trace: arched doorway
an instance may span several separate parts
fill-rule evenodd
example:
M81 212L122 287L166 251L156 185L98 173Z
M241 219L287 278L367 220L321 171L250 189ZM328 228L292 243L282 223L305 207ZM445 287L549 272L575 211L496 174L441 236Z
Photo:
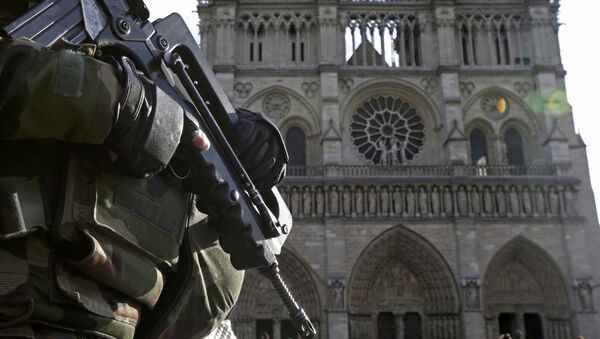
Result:
M361 254L352 272L348 289L350 338L355 339L373 338L422 339L453 339L461 336L457 287L453 274L443 257L425 238L404 227L396 227L378 236ZM389 336L391 323L395 325L394 336ZM394 315L393 322L390 315Z
M521 337L532 339L565 339L572 338L568 298L563 276L558 267L547 253L537 245L522 237L517 237L501 248L493 257L487 268L483 285L483 297L487 331L488 338L498 338L500 334L509 333L515 338L517 332L521 332Z
M270 339L300 339L288 316L288 312L270 282L255 270L247 270L241 293L237 303L230 317L232 321L233 327L238 339L257 339L266 333ZM288 250L284 249L278 259L282 276L295 298L309 316L315 327L319 329L321 307L317 287L312 278L309 270L302 261Z

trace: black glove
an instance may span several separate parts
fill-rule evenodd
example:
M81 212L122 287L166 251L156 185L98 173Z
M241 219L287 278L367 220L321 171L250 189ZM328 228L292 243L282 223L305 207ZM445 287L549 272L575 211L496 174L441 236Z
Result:
M271 122L261 113L255 113L241 108L236 111L239 120L234 129L234 135L232 139L232 145L246 171L259 191L264 191L269 189L282 181L285 175L286 165L289 160L288 154L284 143L280 133L275 125Z
M142 74L138 73L131 59L124 57L117 62L121 72L120 80L124 90L123 97L116 111L113 126L105 143L109 148L118 154L117 164L125 173L133 176L144 177L160 171L167 165L175 152L179 143L183 128L184 109L175 101Z

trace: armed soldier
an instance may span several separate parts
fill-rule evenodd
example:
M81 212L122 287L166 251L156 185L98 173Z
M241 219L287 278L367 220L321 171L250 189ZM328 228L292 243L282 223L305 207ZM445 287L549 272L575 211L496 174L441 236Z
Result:
M141 337L185 338L206 336L225 318L235 303L242 285L243 273L233 268L226 253L221 249L213 225L218 225L218 218L209 225L206 216L198 211L195 197L205 194L201 177L190 176L185 170L185 160L178 156L178 143L183 132L182 121L185 109L165 95L126 58L104 62L93 58L95 46L62 44L46 49L28 40L0 38L0 233L0 337L47 338L126 338ZM282 180L287 156L281 137L260 114L239 110L240 121L236 130L236 151L258 188L267 189ZM32 1L0 1L0 28L27 10ZM205 150L210 146L200 130L193 140L197 150Z

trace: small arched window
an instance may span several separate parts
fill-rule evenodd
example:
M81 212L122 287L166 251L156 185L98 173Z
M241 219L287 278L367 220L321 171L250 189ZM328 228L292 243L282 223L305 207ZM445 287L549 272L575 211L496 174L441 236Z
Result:
M504 139L506 147L506 157L508 165L525 165L525 159L523 145L523 140L521 134L514 128L510 128L505 132Z
M383 312L378 314L377 319L377 334L378 332L377 339L396 339L395 332L395 317L392 313L388 312Z
M287 132L285 139L286 146L289 154L290 159L289 166L306 166L306 137L304 132L301 128L297 127L291 127Z
M484 165L488 164L487 142L485 134L479 129L474 129L470 134L469 139L470 143L471 159L471 163L474 165Z
M421 317L419 313L414 312L410 312L405 314L403 318L404 328L404 339L422 339L422 330Z

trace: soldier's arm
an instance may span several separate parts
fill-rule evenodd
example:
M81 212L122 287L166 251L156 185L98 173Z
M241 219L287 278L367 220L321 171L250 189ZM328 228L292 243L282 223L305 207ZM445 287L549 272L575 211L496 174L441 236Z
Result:
M113 66L71 51L53 51L27 40L21 39L0 44L0 139L53 139L94 144L102 144L107 138L114 122L116 109L121 97L122 89Z
M116 156L116 163L128 174L135 176L144 176L158 171L166 166L177 148L183 128L183 108L138 71L129 59L121 58L111 65L80 53L64 49L55 51L25 39L19 39L12 41L0 41L0 139L24 140L29 139L55 139L70 142L106 145ZM208 149L209 142L200 130L192 143L200 150Z

